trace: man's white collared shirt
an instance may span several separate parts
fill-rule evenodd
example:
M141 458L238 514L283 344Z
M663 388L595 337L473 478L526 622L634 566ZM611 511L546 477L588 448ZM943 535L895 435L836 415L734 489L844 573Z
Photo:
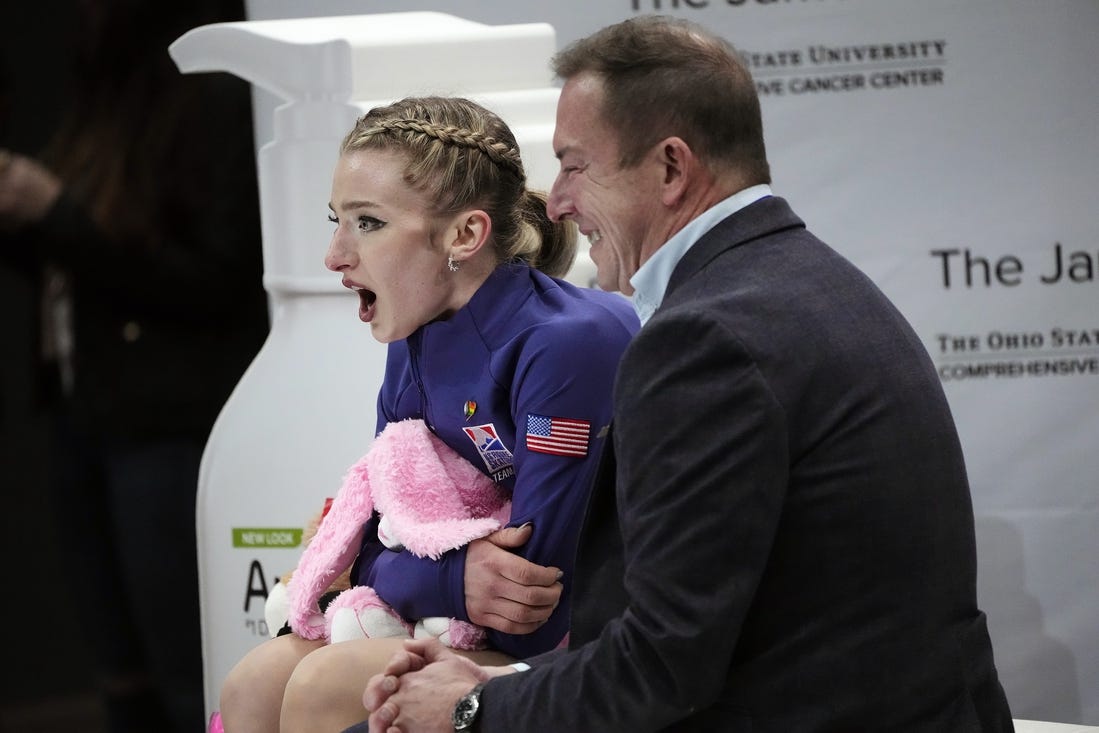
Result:
M773 195L769 185L761 184L740 191L712 206L690 222L657 250L637 271L629 280L634 292L631 300L643 326L662 302L673 271L686 252L714 226L732 214L762 198Z

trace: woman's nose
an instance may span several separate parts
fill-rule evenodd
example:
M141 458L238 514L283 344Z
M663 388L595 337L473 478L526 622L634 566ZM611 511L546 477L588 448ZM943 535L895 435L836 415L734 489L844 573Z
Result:
M341 245L339 236L337 231L333 236L328 249L324 258L324 263L326 268L332 271L338 271L351 266L350 257L347 250Z

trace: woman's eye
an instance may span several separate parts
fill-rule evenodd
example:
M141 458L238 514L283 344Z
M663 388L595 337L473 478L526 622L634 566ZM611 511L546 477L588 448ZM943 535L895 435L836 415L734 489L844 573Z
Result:
M358 220L359 230L366 232L378 230L384 226L385 222L370 216L360 216Z
M339 222L338 218L333 214L329 214L327 217L328 221L334 224L338 224Z

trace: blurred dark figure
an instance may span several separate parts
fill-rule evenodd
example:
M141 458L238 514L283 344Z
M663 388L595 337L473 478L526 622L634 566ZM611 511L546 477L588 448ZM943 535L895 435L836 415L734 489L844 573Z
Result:
M71 590L72 622L80 623L92 649L110 731L199 733L204 726L195 524L195 501L201 453L218 412L268 333L267 302L261 283L262 260L250 97L248 83L227 74L182 75L168 56L167 46L187 29L210 22L245 19L242 1L159 3L143 0L88 0L77 3L76 60L67 113L39 157L0 149L0 262L26 275L39 288L42 302L37 391L55 426L51 451L51 500L57 509L61 583Z

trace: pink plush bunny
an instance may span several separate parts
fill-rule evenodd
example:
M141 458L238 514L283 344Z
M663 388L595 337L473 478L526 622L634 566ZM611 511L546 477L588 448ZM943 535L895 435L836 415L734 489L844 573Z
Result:
M334 642L362 637L388 637L435 636L450 647L465 649L484 648L485 634L479 626L449 618L403 619L367 586L354 586L340 593L322 614L317 601L337 576L351 565L360 548L364 524L375 510L380 514L379 538L390 550L407 550L418 556L436 559L446 551L458 548L503 526L510 516L511 503L505 491L436 437L420 419L390 423L377 437L367 453L350 468L329 510L304 552L287 586L290 626L300 637Z

